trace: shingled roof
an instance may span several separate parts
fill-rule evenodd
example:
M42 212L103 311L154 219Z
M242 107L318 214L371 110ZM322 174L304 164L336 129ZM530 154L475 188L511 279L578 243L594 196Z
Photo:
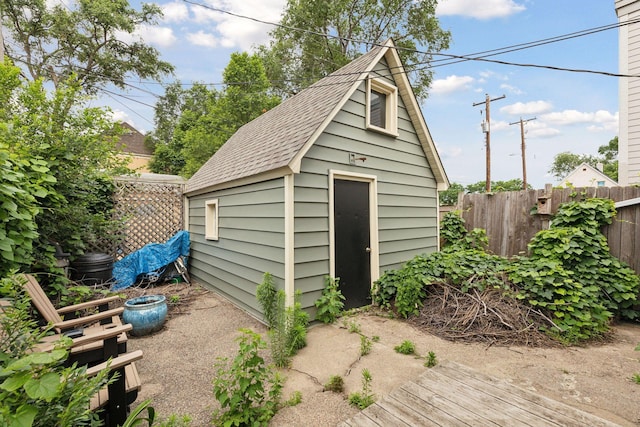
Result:
M185 193L200 193L210 188L223 186L265 173L280 171L280 175L299 172L301 158L358 86L386 53L391 52L393 57L399 62L393 43L390 39L385 45L374 47L368 52L243 126L188 180ZM425 135L428 141L422 141L430 164L435 160L437 164L434 173L439 183L447 182L439 159L425 125ZM412 93L412 107L417 107ZM406 90L400 89L401 96L406 95ZM418 116L423 124L422 114L418 111ZM404 73L399 73L395 76L402 76L406 79Z

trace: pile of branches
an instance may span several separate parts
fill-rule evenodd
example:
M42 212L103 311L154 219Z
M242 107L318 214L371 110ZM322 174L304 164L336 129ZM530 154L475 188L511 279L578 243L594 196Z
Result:
M419 314L408 320L419 329L448 340L492 344L540 347L558 346L557 342L543 332L541 328L552 329L556 327L550 319L543 313L507 294L501 289L486 289L482 292L473 287L464 293L459 287L445 283L434 283L426 287L429 293Z

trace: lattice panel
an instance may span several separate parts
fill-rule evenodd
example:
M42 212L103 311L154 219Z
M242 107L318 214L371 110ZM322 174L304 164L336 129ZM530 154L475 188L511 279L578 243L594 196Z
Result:
M124 238L113 255L118 260L150 243L163 243L184 227L183 186L182 184L132 181L117 181L114 195L116 206L116 217L124 220L125 226L123 230Z

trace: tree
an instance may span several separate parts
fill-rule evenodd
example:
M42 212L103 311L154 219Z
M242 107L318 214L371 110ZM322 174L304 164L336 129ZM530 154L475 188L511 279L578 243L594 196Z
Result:
M448 206L457 204L458 198L458 194L465 191L464 185L458 183L452 182L447 190L443 191L439 193L439 204L442 206Z
M451 36L449 32L441 29L435 14L437 0L412 1L408 0L334 0L330 1L310 0L288 0L280 25L271 32L272 42L259 48L259 53L264 62L267 75L277 93L284 97L293 94L346 64L374 45L385 42L389 38L393 38L401 58L410 75L416 96L425 99L433 73L428 65L433 54L448 48Z
M563 179L578 167L581 163L586 163L597 169L599 163L603 164L603 173L613 180L617 181L618 177L618 163L617 159L618 149L618 137L616 136L610 140L608 144L598 147L598 156L587 154L576 154L568 152L563 152L556 155L549 172L559 180Z
M164 108L156 111L156 123L177 123L171 136L171 140L167 142L158 140L151 166L152 171L157 172L179 174L189 178L242 126L280 103L280 98L269 94L270 86L261 61L257 56L244 53L233 53L223 75L224 89L221 91L209 90L203 85L196 85L179 96L174 96L175 88L171 88L172 92L167 95L175 98L175 108ZM167 112L180 110L179 118L172 117L170 112L161 117L158 112ZM167 98L160 101L167 103L171 100Z
M486 189L486 183L484 180L476 183L467 185L466 187L461 184L455 182L451 183L448 190L439 193L439 202L441 206L446 205L456 205L458 200L458 195L461 191L466 194L480 193L484 193ZM503 181L492 181L491 184L492 192L497 192L518 191L522 190L523 182L520 178ZM527 184L527 188L532 189L531 185Z
M56 88L73 76L85 92L93 93L110 83L120 88L126 88L125 77L129 74L134 74L141 78L158 80L162 76L173 72L173 66L167 62L161 61L157 50L139 41L126 42L120 34L131 35L138 25L154 24L161 15L160 6L144 3L140 12L131 8L127 0L78 0L74 2L61 2L51 7L51 2L43 0L0 0L1 27L6 30L4 40L5 53L14 63L22 68L23 76L34 80L41 79L52 82Z
M4 165L3 178L8 176L6 167L14 163L13 171L22 175L21 179L12 181L16 189L15 195L23 194L20 200L13 200L20 208L15 218L36 222L28 235L33 244L31 253L25 254L14 251L12 262L20 265L23 270L48 270L55 263L53 242L59 242L64 249L75 255L83 252L89 243L110 234L112 202L110 195L113 176L125 173L127 159L117 157L116 142L121 132L120 126L113 123L105 110L94 108L83 108L84 99L77 81L61 82L53 93L47 92L42 81L27 82L17 78L19 70L8 63L0 64L0 158L8 159ZM11 227L6 234L10 237L20 230ZM2 205L10 216L13 204ZM0 194L2 203L7 199Z
M195 83L188 89L184 89L179 81L165 87L165 93L156 104L154 121L156 129L148 135L145 142L154 148L154 154L149 165L151 171L155 173L180 174L186 164L182 151L184 146L184 133L193 126L196 120L207 111L209 105L217 96L217 92L209 89L203 83Z

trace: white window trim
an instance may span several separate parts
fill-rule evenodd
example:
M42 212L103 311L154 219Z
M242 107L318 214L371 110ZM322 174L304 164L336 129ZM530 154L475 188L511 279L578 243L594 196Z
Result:
M366 105L366 127L368 129L398 137L398 98L398 91L396 87L382 80L371 78L367 80ZM386 127L382 128L372 124L370 118L371 104L371 93L372 89L385 95L386 95L386 118L385 116Z
M219 212L219 208L218 199L212 199L205 202L205 239L210 240L218 240L219 238L218 232Z

